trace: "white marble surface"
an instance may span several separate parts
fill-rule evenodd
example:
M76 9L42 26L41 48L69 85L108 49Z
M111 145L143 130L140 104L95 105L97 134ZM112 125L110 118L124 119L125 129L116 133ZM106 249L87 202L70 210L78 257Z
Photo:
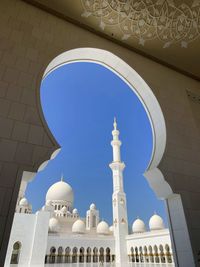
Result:
M27 266L23 265L17 265L11 264L10 267L172 267L176 266L173 264L169 264L153 263L149 264L141 263L128 263L124 265L117 265L117 266L113 263L103 263L105 264L97 263L72 263L74 264L67 263L69 264L64 263L62 264L54 264L36 265L31 265Z

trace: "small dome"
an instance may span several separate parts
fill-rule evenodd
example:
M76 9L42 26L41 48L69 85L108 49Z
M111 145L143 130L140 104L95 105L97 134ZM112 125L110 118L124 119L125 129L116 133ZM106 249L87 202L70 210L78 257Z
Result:
M100 234L105 235L109 234L109 226L108 225L105 221L101 221L97 226L97 233Z
M73 209L72 213L74 214L78 214L78 210L76 209L77 208Z
M64 207L61 208L61 212L63 213L67 213L67 209L65 205Z
M132 229L133 233L142 233L146 231L145 223L140 219L139 218L135 220L132 225Z
M22 206L28 206L28 202L26 198L24 197L20 200L19 205Z
M96 206L93 202L90 206L90 210L95 210L96 208Z
M65 182L62 179L61 181L54 183L48 190L46 196L46 202L50 200L51 201L59 201L70 202L72 205L74 198L73 191L70 185Z
M112 224L109 228L109 231L112 232L114 231L114 228Z
M79 219L75 221L72 227L72 232L75 233L84 234L85 232L85 225L84 221L83 221Z
M164 229L165 226L164 225L163 220L159 215L155 214L150 218L149 223L149 227L151 231L154 230L160 230Z
M58 232L59 230L59 223L57 219L53 217L49 220L49 231L52 232Z

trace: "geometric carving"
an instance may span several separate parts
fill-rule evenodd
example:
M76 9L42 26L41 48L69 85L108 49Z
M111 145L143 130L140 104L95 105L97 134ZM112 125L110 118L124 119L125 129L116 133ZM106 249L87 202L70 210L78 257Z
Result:
M146 41L156 39L156 38L163 42L163 48L166 48L175 43L180 43L181 47L187 48L188 44L198 38L200 34L199 28L200 28L200 0L194 0L192 4L180 2L178 3L172 0L148 0L144 1L136 0L131 1L111 0L81 0L85 11L81 15L86 18L92 16L98 18L99 22L99 27L103 30L108 26L113 26L117 27L119 33L121 33L121 39L125 40L129 38L134 37L138 39L139 44L144 46Z

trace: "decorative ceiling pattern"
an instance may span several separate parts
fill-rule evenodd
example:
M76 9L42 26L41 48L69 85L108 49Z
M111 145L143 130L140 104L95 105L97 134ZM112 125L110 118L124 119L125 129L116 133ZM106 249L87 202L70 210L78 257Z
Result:
M200 4L200 0L78 0L74 1L60 0L23 0L47 11L67 21L103 37L124 47L158 62L200 81ZM93 45L102 49L101 45L96 43Z
M81 0L84 11L81 16L87 18L91 16L96 17L99 21L99 27L104 31L109 26L117 27L122 41L131 38L137 38L140 45L144 46L147 41L157 39L161 41L163 48L167 48L176 43L180 44L180 47L187 48L189 44L200 36L200 0L195 0L190 4L183 3L175 4L175 1L171 0L146 0L142 1L138 0Z

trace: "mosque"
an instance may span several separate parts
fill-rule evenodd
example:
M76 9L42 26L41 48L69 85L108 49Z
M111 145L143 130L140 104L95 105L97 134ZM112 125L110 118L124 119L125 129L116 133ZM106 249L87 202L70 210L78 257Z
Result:
M110 166L113 176L113 193L112 197L113 217L113 225L109 226L107 222L100 219L100 213L95 204L91 204L86 214L85 218L81 218L77 209L73 207L74 198L74 194L70 185L64 181L64 178L52 185L47 191L45 205L33 215L31 206L24 196L25 193L26 183L22 181L21 189L19 195L11 233L4 267L12 264L21 264L26 266L30 264L59 263L108 262L123 263L132 262L157 263L168 264L173 263L172 247L169 233L169 229L165 228L162 218L155 213L149 220L149 231L144 222L138 218L133 222L131 231L129 230L128 223L126 203L126 195L123 188L123 171L126 165L121 161L120 150L121 142L119 139L119 132L116 121L114 120L114 128L112 132L113 139L111 143L113 150L113 160Z

